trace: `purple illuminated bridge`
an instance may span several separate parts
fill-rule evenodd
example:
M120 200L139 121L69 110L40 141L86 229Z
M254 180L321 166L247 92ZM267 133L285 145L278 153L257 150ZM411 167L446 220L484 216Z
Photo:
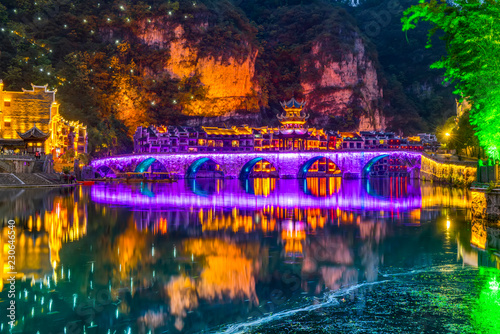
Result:
M152 153L123 155L92 160L91 165L101 176L109 176L121 172L145 172L152 164L160 164L165 171L176 174L180 177L189 178L195 178L198 171L205 163L211 161L218 165L226 178L247 177L249 173L257 162L264 160L272 164L275 168L280 178L304 178L314 162L324 157L329 159L344 173L352 173L364 178L370 171L371 166L383 157L392 157L400 159L406 166L412 178L419 178L421 152L394 150L382 150L374 151L330 151L278 152L231 152L169 153Z

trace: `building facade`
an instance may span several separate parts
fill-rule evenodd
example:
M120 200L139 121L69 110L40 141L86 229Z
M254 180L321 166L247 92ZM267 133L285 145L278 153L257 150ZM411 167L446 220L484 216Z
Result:
M262 127L234 126L230 128L206 127L156 126L138 127L134 135L134 153L157 153L202 152L212 151L223 152L268 151L310 151L355 150L398 149L423 150L423 145L418 137L400 138L393 133L377 132L346 132L328 131L323 129L309 128L306 124L309 115L303 112L304 104L293 99L281 104L285 112L277 117L281 124L281 127Z
M22 90L21 92L5 91L3 83L0 79L0 145L1 149L17 150L31 152L40 152L51 153L56 157L63 154L70 149L74 149L76 153L87 153L87 128L82 123L65 120L59 113L59 104L55 101L56 90L52 91L48 90L47 86L38 86L32 85L32 90Z

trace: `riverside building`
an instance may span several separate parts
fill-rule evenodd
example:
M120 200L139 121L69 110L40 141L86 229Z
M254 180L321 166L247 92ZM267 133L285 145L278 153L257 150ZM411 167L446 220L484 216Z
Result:
M292 98L290 101L281 103L285 112L277 116L282 126L276 127L261 127L235 126L229 128L211 127L158 126L138 127L134 135L134 153L169 153L192 152L240 152L263 151L319 151L352 150L401 149L422 150L422 144L418 137L400 138L393 133L379 132L339 132L307 127L306 123L309 116L303 110L305 102L299 102Z
M12 91L5 91L3 81L0 79L0 149L5 152L11 150L32 153L36 152L45 153L52 153L54 157L64 154L68 150L72 149L77 153L87 153L87 128L82 123L75 121L66 121L59 113L59 104L55 101L56 90L50 91L47 86L38 86L32 85L32 90L24 89L20 92Z

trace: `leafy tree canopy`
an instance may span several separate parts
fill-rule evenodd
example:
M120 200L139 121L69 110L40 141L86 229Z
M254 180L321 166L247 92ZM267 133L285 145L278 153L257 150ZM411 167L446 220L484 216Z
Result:
M434 63L432 67L445 69L446 81L455 82L456 93L466 98L473 104L470 113L470 121L473 125L480 142L490 156L496 159L500 158L500 103L500 3L496 0L456 0L452 3L433 0L429 1L421 0L419 4L411 7L405 11L402 21L404 32L413 29L422 21L430 22L432 26L429 32L428 48L432 47L431 38L438 31L445 32L441 38L445 41L447 54L440 60Z

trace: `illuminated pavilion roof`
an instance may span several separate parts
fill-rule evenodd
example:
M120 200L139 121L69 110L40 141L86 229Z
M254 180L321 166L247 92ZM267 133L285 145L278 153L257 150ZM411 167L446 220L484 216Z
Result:
M42 131L34 124L32 128L27 131L23 133L17 132L20 137L24 140L34 140L45 141L50 135L50 133L45 133Z
M209 135L251 135L253 134L252 129L247 126L239 127L234 126L230 128L207 127L203 127L203 130Z
M281 106L286 110L287 109L294 108L301 109L305 106L306 102L299 102L293 98L291 100L287 101L280 102Z
M302 110L306 103L307 102L298 102L293 98L287 102L281 102L281 106L282 106L286 114L278 114L277 117L282 125L280 132L283 135L304 135L307 133L307 129L304 125L309 117L309 114L303 113Z

